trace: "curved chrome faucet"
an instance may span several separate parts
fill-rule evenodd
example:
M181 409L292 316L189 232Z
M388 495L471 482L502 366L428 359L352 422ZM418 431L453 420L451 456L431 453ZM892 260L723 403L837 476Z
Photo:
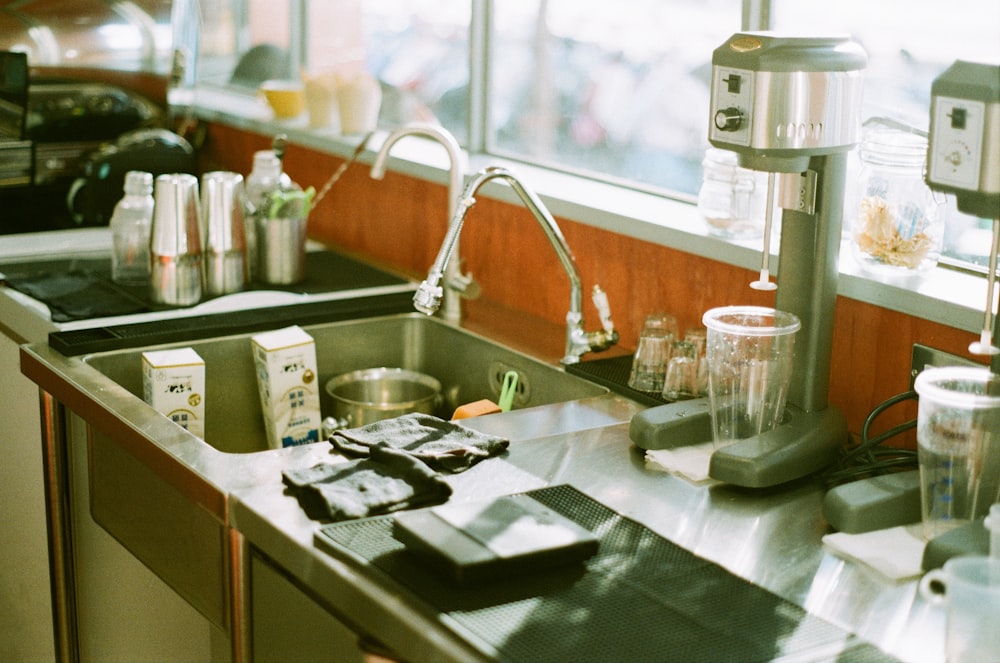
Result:
M397 129L390 133L376 155L370 170L370 177L377 180L383 179L389 153L396 142L407 136L419 136L432 139L441 144L446 151L449 159L448 220L454 217L467 167L467 160L453 135L439 126L427 123L411 123ZM480 292L471 275L462 274L457 242L454 248L455 260L449 264L445 280L446 291L442 318L453 325L459 325L462 317L461 306L461 297L476 298Z
M457 204L445 239L427 277L420 285L414 297L414 304L416 309L429 315L434 313L440 305L442 294L441 280L451 258L468 211L476 202L474 196L481 186L492 179L501 179L514 189L521 201L539 223L556 252L570 282L570 306L567 315L566 350L561 362L565 364L577 363L585 352L606 350L617 342L619 336L613 325L606 295L598 286L594 286L593 297L601 318L603 330L595 332L586 332L583 326L582 303L582 284L574 257L554 219L537 196L523 185L515 175L507 169L493 166L481 170L470 180Z

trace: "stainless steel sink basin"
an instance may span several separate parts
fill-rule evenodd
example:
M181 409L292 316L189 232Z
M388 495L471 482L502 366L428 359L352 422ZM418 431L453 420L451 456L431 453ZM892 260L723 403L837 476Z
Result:
M227 336L67 356L45 343L21 346L21 371L41 388L43 408L52 418L43 432L54 463L49 485L62 486L67 449L86 449L86 469L79 473L90 494L74 496L72 501L88 505L93 519L191 605L225 633L233 635L244 585L234 536L239 524L232 521L231 495L275 483L284 469L331 461L331 445L323 443L273 450L267 447L251 348L252 331ZM444 400L438 414L449 418L457 405L485 398L497 401L504 373L517 370L519 387L512 411L465 420L472 427L519 442L627 422L643 406L586 380L482 337L420 314L411 313L303 325L316 341L320 387L335 376L360 369L380 367L401 368L428 374L441 381ZM206 363L205 441L178 426L142 401L142 351L187 346L194 348ZM69 531L69 514L57 500L56 532ZM298 504L289 497L288 508L297 514ZM505 482L507 474L501 471L495 480Z
M320 390L332 377L360 369L380 367L403 368L431 375L441 381L443 402L437 415L449 419L457 406L482 399L498 400L504 374L512 369L519 374L518 387L513 406L516 410L583 399L608 393L605 388L465 330L448 325L437 319L414 313L304 327L315 338ZM251 333L183 344L194 348L206 363L205 441L217 450L229 453L249 453L267 450L250 342ZM82 360L141 399L142 395L141 349L92 354ZM332 404L321 390L323 416L332 413Z

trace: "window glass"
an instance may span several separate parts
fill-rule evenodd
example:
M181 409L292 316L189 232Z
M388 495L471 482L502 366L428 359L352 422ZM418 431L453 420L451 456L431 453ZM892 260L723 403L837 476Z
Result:
M19 2L6 2L0 14L0 50L11 50L26 53L30 66L59 66L107 68L128 71L165 72L169 62L171 1L167 0L135 0L111 3L101 0L23 0Z
M849 33L864 47L870 58L865 74L863 117L889 116L926 131L929 121L930 88L933 79L957 59L1000 63L1000 4L994 0L887 0L840 0L836 3L813 0L773 0L772 18L774 30L785 33L815 32L818 25L828 32Z
M1000 3L994 0L890 0L875 2L868 0L843 0L833 3L816 0L774 0L772 15L774 30L787 33L814 31L818 25L826 30L849 33L863 45L870 57L865 76L863 118L889 117L926 132L929 127L930 88L933 80L957 59L1000 64ZM957 212L953 197L949 196L943 211L946 221L944 258L984 266L988 263L990 223Z
M701 162L707 145L707 116L712 51L741 26L741 0L623 0L614 3L591 0L521 0L494 3L494 29L491 56L490 119L495 138L494 149L571 169L587 171L693 195L701 184Z
M383 95L380 125L386 128L393 128L410 121L437 121L464 143L468 134L469 32L471 17L471 0L366 0L362 3L364 37L365 65L382 83Z
M190 49L196 50L197 79L200 84L224 86L230 85L247 90L254 90L265 80L292 76L293 55L290 48L290 0L199 0L196 16L185 17L187 21L197 21L201 27L197 32L197 46Z

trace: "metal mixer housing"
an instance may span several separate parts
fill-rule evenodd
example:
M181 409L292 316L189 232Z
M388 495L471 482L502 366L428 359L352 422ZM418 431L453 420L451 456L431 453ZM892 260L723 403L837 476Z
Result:
M788 37L765 33L737 33L714 51L710 108L709 141L714 147L736 151L744 167L774 172L796 172L805 168L809 157L849 151L858 140L860 108L867 56L862 48L848 37Z

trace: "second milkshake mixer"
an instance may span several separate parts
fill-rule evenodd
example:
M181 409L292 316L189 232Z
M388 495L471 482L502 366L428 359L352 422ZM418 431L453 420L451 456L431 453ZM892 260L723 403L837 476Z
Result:
M832 463L848 440L844 414L828 403L834 313L836 298L847 157L859 138L863 77L868 55L849 37L786 37L764 32L736 33L713 53L709 137L712 146L737 152L740 166L769 173L767 222L761 274L751 287L771 290L768 266L769 229L775 191L782 215L779 255L781 286L777 289L775 308L795 314L802 323L795 345L795 356L784 421L777 428L720 448L711 455L709 475L716 480L747 487L770 487L810 474ZM636 415L631 422L630 437L642 449L675 448L712 440L708 398L657 405Z

